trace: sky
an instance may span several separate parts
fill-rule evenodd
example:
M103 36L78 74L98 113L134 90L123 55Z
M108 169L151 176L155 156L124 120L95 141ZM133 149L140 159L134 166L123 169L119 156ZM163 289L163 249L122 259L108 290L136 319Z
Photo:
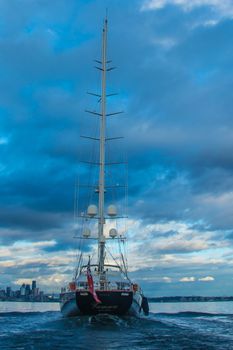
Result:
M231 0L44 0L0 0L0 234L0 289L10 284L14 290L22 283L36 279L40 287L47 291L57 291L71 278L75 264L76 244L74 239L73 202L75 178L85 170L79 161L88 158L88 148L79 135L88 135L93 118L84 113L86 107L94 108L93 97L86 95L87 91L99 91L99 73L93 69L95 59L100 59L102 20L108 7L109 33L108 55L118 70L110 72L107 83L108 91L120 93L111 102L110 108L124 110L124 116L115 118L110 126L114 136L124 135L124 146L127 152L129 180L128 260L132 278L140 283L145 293L150 296L191 295L232 295L233 279L233 154L233 101L232 97L233 79L233 4Z

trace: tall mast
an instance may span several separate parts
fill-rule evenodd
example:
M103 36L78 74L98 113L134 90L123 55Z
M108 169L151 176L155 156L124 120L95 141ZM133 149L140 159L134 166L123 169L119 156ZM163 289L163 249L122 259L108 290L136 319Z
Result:
M107 17L104 22L104 26L102 36L102 80L101 103L100 129L100 157L99 180L99 211L98 234L98 240L99 244L98 248L99 272L102 273L104 269L105 251L105 238L104 234L105 216L104 210L105 194L105 144L106 122L106 65L107 43Z

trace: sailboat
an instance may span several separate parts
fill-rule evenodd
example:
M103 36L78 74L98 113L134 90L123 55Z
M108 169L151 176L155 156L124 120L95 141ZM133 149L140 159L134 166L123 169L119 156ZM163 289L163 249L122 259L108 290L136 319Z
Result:
M123 234L119 234L116 228L110 228L107 235L106 231L108 228L107 222L117 218L117 206L112 204L107 206L105 195L108 189L106 175L106 155L106 141L111 140L116 138L107 138L106 133L106 121L109 116L121 113L119 112L111 113L107 113L106 108L106 98L112 94L106 94L106 73L112 69L107 58L107 38L108 22L107 17L104 21L102 37L102 58L97 63L102 76L102 84L101 94L91 94L98 97L100 105L100 111L86 111L93 114L99 118L99 136L97 140L99 143L98 162L95 164L99 166L98 175L98 183L95 191L98 196L97 205L93 204L89 204L85 213L81 215L85 222L96 219L96 224L91 225L94 232L94 237L89 227L84 227L80 239L85 240L89 243L91 239L96 240L96 247L97 257L96 261L88 253L86 262L82 252L80 254L73 279L69 284L61 289L60 300L60 306L62 314L66 317L103 314L140 316L141 315L148 315L149 311L148 300L144 295L140 286L132 281L129 276L127 262L126 258L121 249L120 260L110 254L111 261L107 263L107 248L108 242L116 241L118 246L125 243L126 238Z

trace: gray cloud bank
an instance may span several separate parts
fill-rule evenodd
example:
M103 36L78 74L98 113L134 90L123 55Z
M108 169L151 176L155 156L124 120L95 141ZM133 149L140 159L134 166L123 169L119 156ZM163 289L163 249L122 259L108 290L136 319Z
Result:
M78 167L78 158L87 159L89 150L78 135L90 132L91 119L82 111L94 102L85 95L86 90L98 91L98 74L92 68L92 59L99 58L100 30L105 7L109 4L109 54L118 68L117 74L113 72L109 78L109 90L122 93L110 102L112 109L120 107L128 113L124 116L109 122L113 131L126 136L125 144L129 154L129 206L130 216L135 222L142 221L141 228L158 223L171 225L167 231L152 230L154 246L147 254L163 257L167 255L188 256L203 251L222 255L221 263L199 268L195 280L209 275L213 266L225 266L226 281L230 262L223 256L231 250L233 220L232 209L233 190L232 119L233 101L231 95L233 82L232 75L233 51L231 41L233 30L233 20L224 11L217 17L209 3L187 9L185 0L182 7L175 2L162 1L160 7L152 6L153 1L131 1L126 3L120 0L108 2L90 1L57 1L56 8L48 1L13 1L1 1L0 58L1 75L0 114L1 121L0 134L0 209L1 243L5 248L20 240L33 242L55 239L54 251L70 249L72 242L73 185L78 172L84 173L84 167ZM166 232L172 232L172 222L185 224L195 233L198 227L199 242L187 244L187 235L178 236L179 240L163 241ZM180 287L182 277L193 276L184 260L182 266L184 273L175 279ZM38 274L51 276L56 272L44 264ZM166 283L162 278L171 275L161 267L152 273L161 275L161 283ZM221 289L217 278L212 282L220 293ZM147 283L148 289L153 290L158 284ZM175 229L173 237L182 233ZM94 121L92 131L97 130Z

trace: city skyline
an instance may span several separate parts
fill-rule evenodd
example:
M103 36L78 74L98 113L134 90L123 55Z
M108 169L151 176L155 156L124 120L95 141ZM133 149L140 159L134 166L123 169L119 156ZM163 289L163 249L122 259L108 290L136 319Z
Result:
M98 91L99 76L92 68L94 59L99 58L102 22L107 6L109 19L109 56L117 67L117 74L113 71L108 81L108 89L120 93L112 103L126 112L124 117L113 121L113 131L124 136L129 159L129 192L128 259L132 279L139 282L147 296L195 295L232 295L232 259L233 223L232 206L233 194L232 119L233 51L231 41L233 30L233 4L229 1L125 0L104 1L58 0L55 8L53 2L30 2L23 0L14 4L14 11L7 1L0 3L1 88L0 99L0 189L1 193L0 214L0 285L11 286L26 284L34 278L45 292L57 291L72 278L75 265L76 249L73 218L73 197L75 178L85 170L79 163L88 153L79 137L89 126L84 110L92 103L85 91Z
M19 296L29 296L31 293L33 296L37 296L39 293L39 288L36 287L36 280L32 280L30 284L23 283L20 287L20 284L18 287L19 289L15 291L18 292L19 292ZM3 291L5 291L7 296L9 297L13 296L11 294L11 292L14 292L14 290L12 290L11 286L6 286L5 289L0 286L0 290Z
M16 290L9 286L4 287L0 285L0 301L20 301L39 302L58 301L58 298L53 295L47 295L41 290L37 287L37 283L36 280L32 280L30 284L23 283L20 287L19 285Z

